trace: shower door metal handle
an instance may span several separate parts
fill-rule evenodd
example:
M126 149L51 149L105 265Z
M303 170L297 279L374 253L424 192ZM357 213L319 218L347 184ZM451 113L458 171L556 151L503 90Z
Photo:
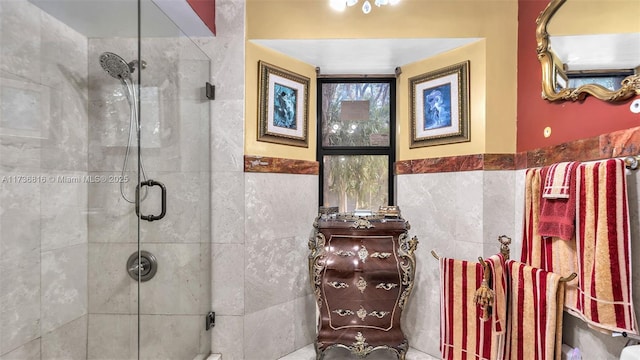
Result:
M141 219L149 221L149 222L162 219L166 214L166 189L165 185L160 182L153 180L149 179L140 183L136 188L136 205L135 207L136 213ZM140 201L139 191L141 186L148 186L150 187L155 186L159 186L161 189L161 213L158 215L140 215L139 205Z

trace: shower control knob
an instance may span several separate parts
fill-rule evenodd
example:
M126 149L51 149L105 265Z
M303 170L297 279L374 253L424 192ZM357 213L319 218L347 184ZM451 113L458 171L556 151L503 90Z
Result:
M137 281L139 279L143 282L147 281L154 277L157 271L158 266L156 257L148 251L141 250L139 253L135 252L128 258L127 263L127 271L131 278Z

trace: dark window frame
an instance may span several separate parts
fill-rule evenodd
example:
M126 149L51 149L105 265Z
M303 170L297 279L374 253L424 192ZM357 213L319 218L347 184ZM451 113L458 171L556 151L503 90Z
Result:
M395 205L396 198L395 189L395 175L394 171L396 155L396 106L397 102L396 93L396 78L391 76L389 77L335 77L318 77L316 86L317 92L317 130L316 155L319 166L319 206L322 206L323 201L324 183L324 156L348 155L380 155L388 157L388 206ZM322 88L323 84L334 83L389 83L389 147L377 146L348 147L340 146L323 147L322 137Z

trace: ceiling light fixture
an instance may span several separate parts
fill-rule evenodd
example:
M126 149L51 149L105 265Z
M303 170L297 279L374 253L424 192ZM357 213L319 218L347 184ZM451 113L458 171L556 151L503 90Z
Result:
M359 0L329 0L331 7L336 10L340 11L344 11L348 7L354 6L358 4ZM378 7L388 5L394 5L398 4L401 0L374 0L374 5ZM365 0L362 6L362 10L364 14L368 14L372 11L372 6L369 0Z

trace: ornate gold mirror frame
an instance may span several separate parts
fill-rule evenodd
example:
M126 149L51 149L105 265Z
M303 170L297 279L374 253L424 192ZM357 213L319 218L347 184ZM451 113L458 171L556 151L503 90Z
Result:
M581 86L577 88L565 88L557 90L556 81L557 64L551 49L549 38L547 31L547 26L552 17L557 11L567 0L552 0L540 14L536 20L536 25L537 55L542 67L542 98L551 101L563 101L567 100L574 101L583 100L587 95L591 95L601 100L609 102L620 102L640 94L640 75L637 74L628 76L622 81L621 88L616 91L610 90L602 86L595 84L589 84Z

